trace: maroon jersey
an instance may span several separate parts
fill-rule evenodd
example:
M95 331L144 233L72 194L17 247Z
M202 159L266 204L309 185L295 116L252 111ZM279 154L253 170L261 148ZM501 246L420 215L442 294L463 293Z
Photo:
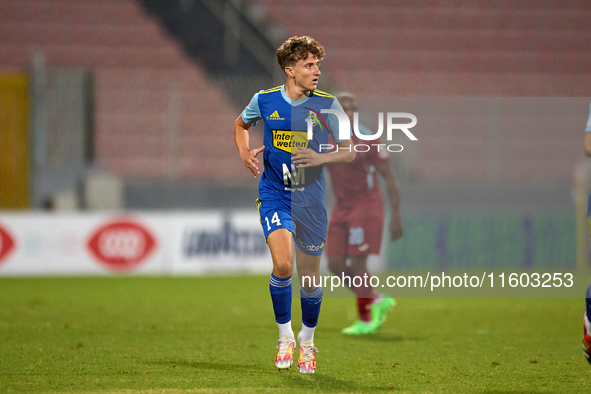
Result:
M352 144L358 145L355 160L348 163L331 165L327 166L330 172L332 185L337 201L332 211L327 239L327 256L366 256L370 254L379 254L382 237L384 214L383 199L377 181L376 166L388 162L389 156L385 146L381 146L378 152L378 146L371 146L372 142L376 144L380 141L363 141L353 134ZM363 152L367 147L371 148L367 152Z
M359 145L357 151L355 159L351 162L347 163L330 165L326 166L330 173L332 186L338 203L348 205L348 203L363 199L365 203L374 202L382 204L382 199L377 180L375 167L389 161L389 154L384 145L380 146L372 146L372 143L377 145L381 141L363 141L353 134L351 139L352 145ZM367 147L371 148L367 152L363 152Z

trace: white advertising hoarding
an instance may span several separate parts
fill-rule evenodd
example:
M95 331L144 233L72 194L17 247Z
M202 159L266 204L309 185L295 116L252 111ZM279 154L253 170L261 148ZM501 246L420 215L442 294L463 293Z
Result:
M0 276L83 275L148 275L171 274L187 275L215 273L268 273L272 267L271 259L255 212L229 212L214 211L210 212L170 213L91 213L58 214L54 213L12 213L0 212Z
M173 242L172 269L173 274L198 274L222 272L247 273L270 273L272 269L272 260L260 226L258 214L249 212L207 212L205 213L178 216L175 221Z
M154 216L95 214L62 214L24 213L22 214L0 214L0 231L4 240L10 239L9 244L0 245L0 250L8 249L0 260L0 275L96 275L116 273L161 274L163 269L164 247L162 237L166 235L167 220L163 217Z

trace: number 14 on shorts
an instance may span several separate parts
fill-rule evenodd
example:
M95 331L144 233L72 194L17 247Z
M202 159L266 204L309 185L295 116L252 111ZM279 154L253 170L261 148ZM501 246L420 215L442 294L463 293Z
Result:
M276 226L281 226L281 223L277 212L274 212L270 223L268 217L265 217L266 222L267 226L267 231L270 231L271 229L271 224L273 224Z

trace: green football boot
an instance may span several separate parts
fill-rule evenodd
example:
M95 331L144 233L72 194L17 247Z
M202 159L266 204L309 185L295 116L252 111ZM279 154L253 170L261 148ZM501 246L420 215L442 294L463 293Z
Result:
M344 328L341 332L348 335L359 335L374 334L376 330L372 322L365 322L357 320L354 324L348 327Z
M372 318L371 323L375 331L382 326L385 322L387 318L387 313L390 309L396 305L396 301L392 298L386 297L375 301L371 306L371 312Z

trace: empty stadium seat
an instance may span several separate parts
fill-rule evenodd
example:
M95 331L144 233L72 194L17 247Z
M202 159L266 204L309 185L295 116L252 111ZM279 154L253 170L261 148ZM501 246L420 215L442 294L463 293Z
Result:
M88 68L94 71L95 106L94 110L95 160L98 165L122 177L167 178L179 163L183 163L180 176L196 179L248 179L233 143L231 125L240 111L231 105L219 86L208 78L196 62L187 58L180 43L170 37L159 23L147 15L137 0L3 0L0 4L0 70L28 70L34 52L42 52L48 67ZM224 169L213 171L217 166Z
M433 96L444 97L479 96L550 97L591 96L591 53L587 49L591 33L591 3L583 0L548 0L541 2L525 0L456 0L441 2L426 0L402 0L394 2L385 0L355 1L303 0L295 3L285 0L250 0L266 7L268 17L286 31L287 35L310 35L322 43L328 53L321 70L341 88L362 96L376 97ZM413 176L423 180L485 181L490 180L527 181L569 181L576 157L581 157L582 129L565 131L560 128L561 119L556 119L556 132L551 135L522 127L519 140L512 134L499 132L494 168L487 170L489 142L446 133L435 136L423 135L411 166ZM541 159L551 152L557 158L558 152L566 158L559 162ZM535 125L536 119L520 118L515 121ZM530 156L522 152L536 152Z

